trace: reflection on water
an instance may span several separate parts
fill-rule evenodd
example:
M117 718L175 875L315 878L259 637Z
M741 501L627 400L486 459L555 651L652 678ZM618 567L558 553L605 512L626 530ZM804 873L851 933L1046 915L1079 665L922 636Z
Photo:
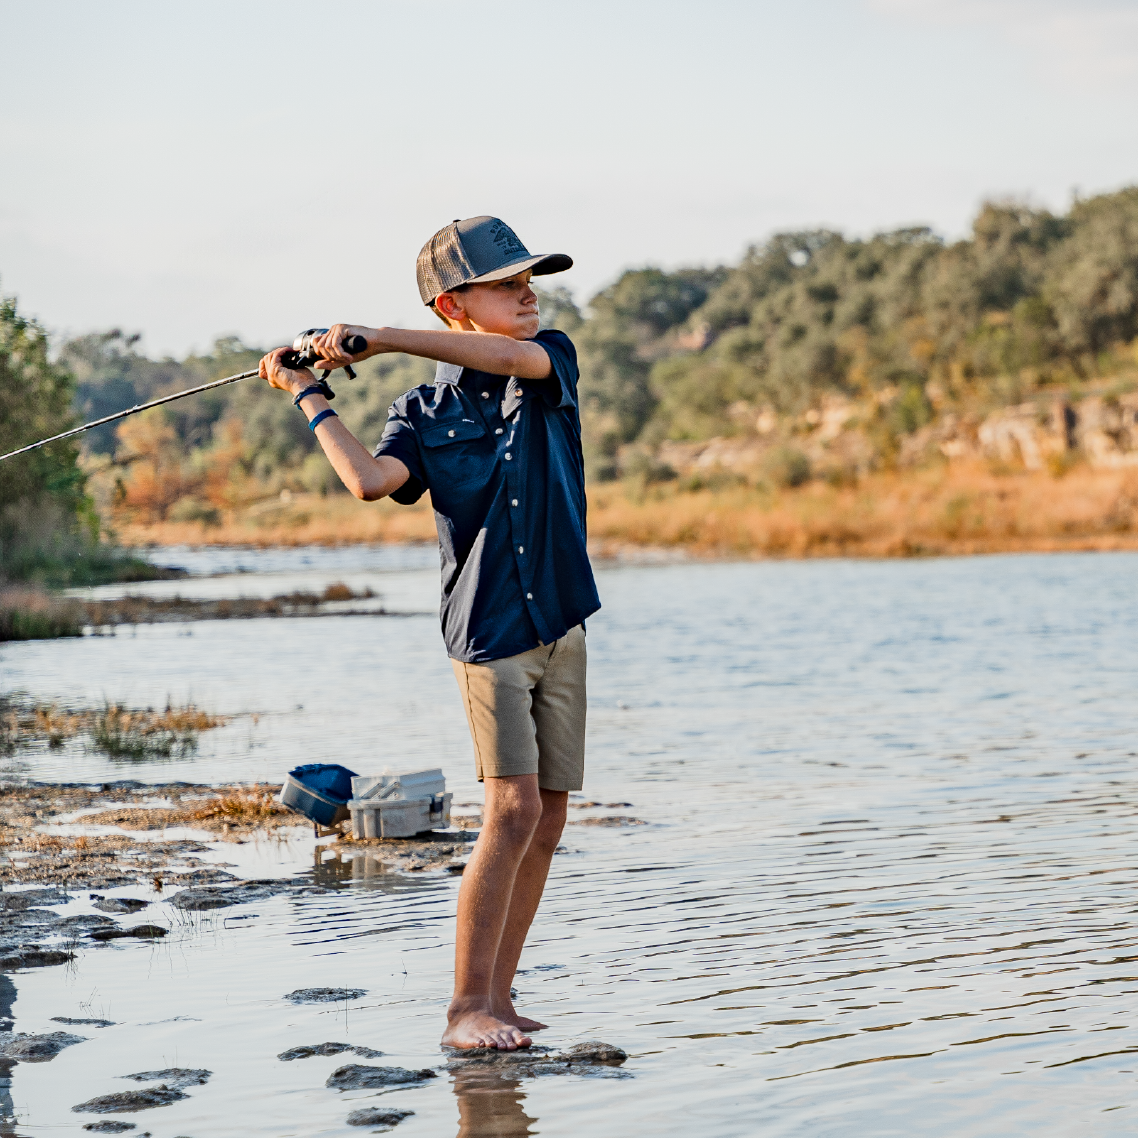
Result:
M459 1121L458 1138L519 1138L536 1133L537 1119L528 1115L523 1106L526 1096L519 1080L507 1078L492 1071L460 1070L452 1076L453 1089L458 1105Z
M433 1066L448 995L457 877L390 872L371 859L328 857L303 836L275 847L217 847L244 875L307 872L336 894L280 898L189 920L158 897L146 916L174 929L164 942L87 950L74 967L17 974L19 1031L52 1031L51 1016L101 1014L117 1023L45 1064L16 1067L12 1101L21 1129L80 1133L70 1104L120 1087L115 1078L162 1064L209 1067L215 1078L144 1123L156 1135L348 1135L347 1113L375 1102L416 1112L397 1127L401 1138L455 1134L794 1136L1132 1134L1138 1105L1135 896L1138 625L1133 554L890 563L686 565L601 571L602 612L590 621L589 801L632 805L571 811L573 823L626 815L644 825L570 825L518 977L519 1005L552 1025L542 1043L604 1039L629 1051L631 1080L560 1077L480 1082L471 1072L382 1096L324 1088L338 1057L277 1062L284 1047L336 1039L383 1050L390 1065ZM216 711L261 713L204 736L198 757L116 770L114 777L213 779L276 777L295 762L332 759L364 772L390 765L442 765L458 801L478 800L461 708L434 622L347 618L203 623L186 639L166 625L113 639L10 645L0 651L3 685L51 697L149 702L189 695ZM100 777L111 768L95 754L44 755L27 761L32 777ZM368 996L349 1006L294 1008L281 994L314 985L367 988ZM91 911L84 894L66 912Z

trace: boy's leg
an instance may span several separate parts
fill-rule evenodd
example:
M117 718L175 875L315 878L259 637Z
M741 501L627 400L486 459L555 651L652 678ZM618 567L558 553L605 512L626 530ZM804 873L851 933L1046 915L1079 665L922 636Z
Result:
M511 901L522 866L541 818L542 804L536 774L486 778L483 825L475 848L463 875L458 904L454 995L448 1011L448 1027L441 1042L461 1049L482 1046L511 1050L532 1042L516 1025L495 1016L492 991L497 957L512 906Z
M538 1030L546 1025L516 1013L509 992L527 934L543 892L550 865L565 824L569 792L580 790L583 784L584 742L586 711L586 650L584 629L577 626L556 642L531 693L531 713L539 755L539 784L541 788L542 815L517 877L509 914L498 953L493 986L495 1014L526 1031Z
M568 792L541 789L541 816L517 874L506 920L497 954L492 989L492 1007L496 1017L525 1031L539 1030L547 1025L520 1015L515 1011L510 994L511 986L525 941L542 897L552 858L560 839L566 819Z

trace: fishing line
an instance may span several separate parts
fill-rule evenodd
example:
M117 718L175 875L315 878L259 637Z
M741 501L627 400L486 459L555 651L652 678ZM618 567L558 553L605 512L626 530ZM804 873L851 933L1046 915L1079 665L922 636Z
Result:
M0 456L0 462L60 440L75 436L86 431L170 402L259 375L259 368L220 379L156 399L92 421ZM294 340L293 348L282 357L282 365L291 370L313 365L318 357L312 350L312 339L328 329L314 328L307 330ZM342 346L348 354L355 355L366 350L367 345L364 336L346 337ZM327 399L334 399L334 393L326 381L330 371L324 370L318 384ZM355 379L355 373L349 363L343 369L350 379Z

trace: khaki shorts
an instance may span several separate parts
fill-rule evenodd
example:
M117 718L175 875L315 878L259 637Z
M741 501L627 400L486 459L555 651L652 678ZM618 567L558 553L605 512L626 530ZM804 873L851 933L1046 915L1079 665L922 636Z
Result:
M583 784L586 707L586 650L584 629L579 625L551 645L542 645L521 654L485 663L451 661L460 689L472 737L478 779L537 773L540 788L557 791L578 791Z

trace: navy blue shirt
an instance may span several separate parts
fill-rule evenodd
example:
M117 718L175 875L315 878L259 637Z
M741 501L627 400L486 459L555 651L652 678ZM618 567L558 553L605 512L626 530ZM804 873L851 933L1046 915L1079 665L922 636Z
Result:
M574 346L565 333L546 329L534 339L549 354L553 372L544 380L522 380L439 363L434 384L417 387L394 401L375 456L390 455L404 462L411 476L391 498L408 505L430 490L440 544L442 577L441 623L449 656L471 664L508 657L557 640L601 607L586 549L586 504L577 385L579 375Z

